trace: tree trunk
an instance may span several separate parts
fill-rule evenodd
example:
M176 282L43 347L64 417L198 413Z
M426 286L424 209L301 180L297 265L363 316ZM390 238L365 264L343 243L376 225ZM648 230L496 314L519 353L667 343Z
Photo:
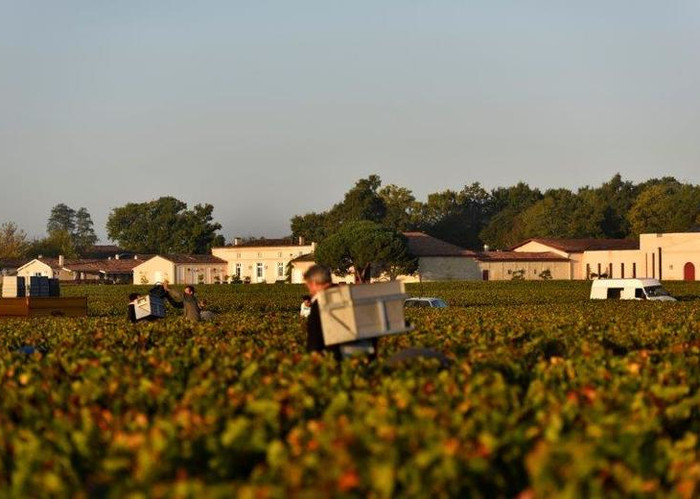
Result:
M371 263L363 268L359 271L355 269L355 283L358 284L369 283L371 280Z

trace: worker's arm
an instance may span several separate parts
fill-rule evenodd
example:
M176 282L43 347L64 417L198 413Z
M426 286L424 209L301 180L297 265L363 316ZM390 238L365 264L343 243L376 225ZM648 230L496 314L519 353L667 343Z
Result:
M178 292L174 290L170 290L167 281L163 283L163 288L166 292L165 297L172 307L180 309L184 308L184 300L182 295Z

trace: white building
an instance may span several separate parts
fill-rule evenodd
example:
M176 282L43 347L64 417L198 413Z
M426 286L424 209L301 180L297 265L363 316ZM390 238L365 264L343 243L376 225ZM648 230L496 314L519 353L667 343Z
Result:
M229 276L236 277L244 282L259 283L272 283L288 280L291 262L296 258L314 253L315 243L306 243L303 238L293 239L262 239L243 242L237 238L232 245L212 249L213 255L227 262L227 272Z

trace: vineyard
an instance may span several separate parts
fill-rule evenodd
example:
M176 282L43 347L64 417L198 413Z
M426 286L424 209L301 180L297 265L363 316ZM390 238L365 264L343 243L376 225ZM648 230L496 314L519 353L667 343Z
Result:
M64 295L88 295L90 317L83 319L0 320L0 497L62 496L105 497L146 494L156 497L316 497L331 496L495 497L608 496L635 495L693 497L700 494L700 284L670 282L667 287L679 302L589 302L587 283L551 282L453 283L408 286L410 294L445 298L452 308L441 310L414 309L406 313L416 327L415 332L381 340L377 363L354 360L339 364L330 356L305 355L303 329L297 313L303 288L289 285L202 286L199 293L219 316L212 324L185 323L176 312L162 322L132 325L125 320L128 286L64 287ZM401 349L418 346L442 351L453 361L446 369L433 359L395 364L386 360Z

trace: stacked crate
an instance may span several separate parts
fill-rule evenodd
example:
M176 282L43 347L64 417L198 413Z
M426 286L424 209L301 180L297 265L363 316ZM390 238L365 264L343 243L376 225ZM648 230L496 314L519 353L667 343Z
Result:
M26 297L25 277L4 276L2 282L2 298L11 298Z
M49 278L45 276L31 276L30 278L29 295L32 297L50 297L50 291Z
M54 297L60 297L60 284L58 279L56 278L51 278L53 279L49 279L49 296Z
M165 305L163 300L159 297L152 294L147 296L139 297L134 304L135 320L163 318L165 317Z
M403 283L398 281L384 283L343 286L330 288L320 293L318 300L325 345L335 345L412 331L412 326L407 325L404 316L404 302L407 297Z

